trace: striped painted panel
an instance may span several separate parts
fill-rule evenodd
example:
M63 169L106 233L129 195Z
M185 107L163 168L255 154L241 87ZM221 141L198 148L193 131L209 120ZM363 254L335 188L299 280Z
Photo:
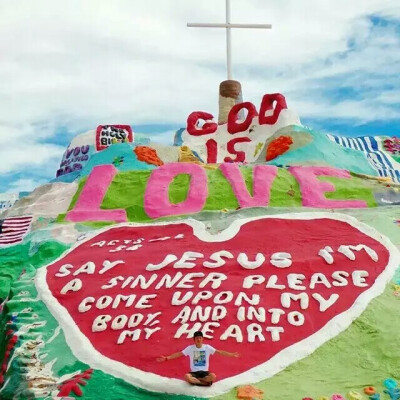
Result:
M12 217L0 220L0 247L20 243L28 232L32 221L32 216L22 216L20 217Z
M332 141L344 147L364 152L369 163L377 172L380 177L389 178L396 182L400 183L400 171L394 167L389 157L384 152L380 151L377 140L373 137L360 137L352 138L341 136L332 135L328 134L327 137Z

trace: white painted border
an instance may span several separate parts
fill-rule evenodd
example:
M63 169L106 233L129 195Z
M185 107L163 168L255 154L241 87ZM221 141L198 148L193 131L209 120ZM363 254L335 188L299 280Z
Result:
M324 212L287 214L272 215L235 220L227 229L215 235L208 233L203 223L192 219L148 224L124 223L97 230L65 252L49 266L58 261L83 243L105 231L126 226L159 226L185 223L193 228L194 235L205 242L220 242L228 240L235 236L239 231L241 226L253 220L266 219L286 219L309 220L327 218L344 222L348 224L381 243L389 252L389 261L382 273L378 276L373 285L359 296L350 308L334 317L318 331L305 339L290 346L281 351L267 361L241 374L218 381L213 386L206 388L191 386L182 380L173 378L168 378L134 368L104 356L95 349L87 337L83 335L66 309L52 296L46 281L47 266L41 268L36 272L35 283L40 297L63 329L67 343L76 357L83 362L89 364L91 368L98 369L144 389L157 392L182 394L203 397L215 396L226 392L239 385L254 383L272 376L281 371L291 364L309 355L325 342L331 339L348 328L351 324L366 308L371 300L381 294L392 277L400 263L400 252L388 239L373 228L348 215Z

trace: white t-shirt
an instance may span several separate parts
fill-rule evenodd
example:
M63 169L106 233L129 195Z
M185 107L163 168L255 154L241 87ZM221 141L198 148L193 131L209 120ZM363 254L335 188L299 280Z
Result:
M209 345L203 343L202 347L198 348L194 345L191 345L185 348L182 352L185 356L190 356L190 368L191 372L200 371L209 371L209 356L215 353L216 349Z

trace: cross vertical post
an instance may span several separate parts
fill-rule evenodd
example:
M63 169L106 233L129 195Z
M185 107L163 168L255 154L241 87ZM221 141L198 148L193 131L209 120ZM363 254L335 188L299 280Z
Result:
M267 29L271 29L273 25L269 24L232 24L230 20L230 0L226 0L226 23L187 23L187 27L197 27L220 28L226 28L226 41L227 63L227 79L230 80L232 79L232 63L231 40L231 28L246 28Z
M273 28L271 24L243 24L231 23L230 8L230 0L225 0L226 12L226 18L225 23L187 23L187 27L225 28L226 32L226 46L227 68L227 80L221 82L219 92L219 114L218 123L222 124L227 122L228 114L231 108L237 103L242 101L242 95L240 82L233 80L232 63L231 34L231 28L248 28L269 29ZM244 118L243 112L239 115Z
M230 23L230 0L226 0L226 25L227 23L226 32L226 41L227 61L227 79L230 80L232 79L232 69L231 48L231 28L229 27Z

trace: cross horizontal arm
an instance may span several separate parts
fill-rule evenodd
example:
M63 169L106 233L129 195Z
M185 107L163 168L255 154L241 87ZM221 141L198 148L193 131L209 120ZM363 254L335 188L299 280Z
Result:
M271 29L273 25L269 24L242 24L232 23L234 24L228 23L187 23L187 27L204 27L225 28L246 28L267 29Z

